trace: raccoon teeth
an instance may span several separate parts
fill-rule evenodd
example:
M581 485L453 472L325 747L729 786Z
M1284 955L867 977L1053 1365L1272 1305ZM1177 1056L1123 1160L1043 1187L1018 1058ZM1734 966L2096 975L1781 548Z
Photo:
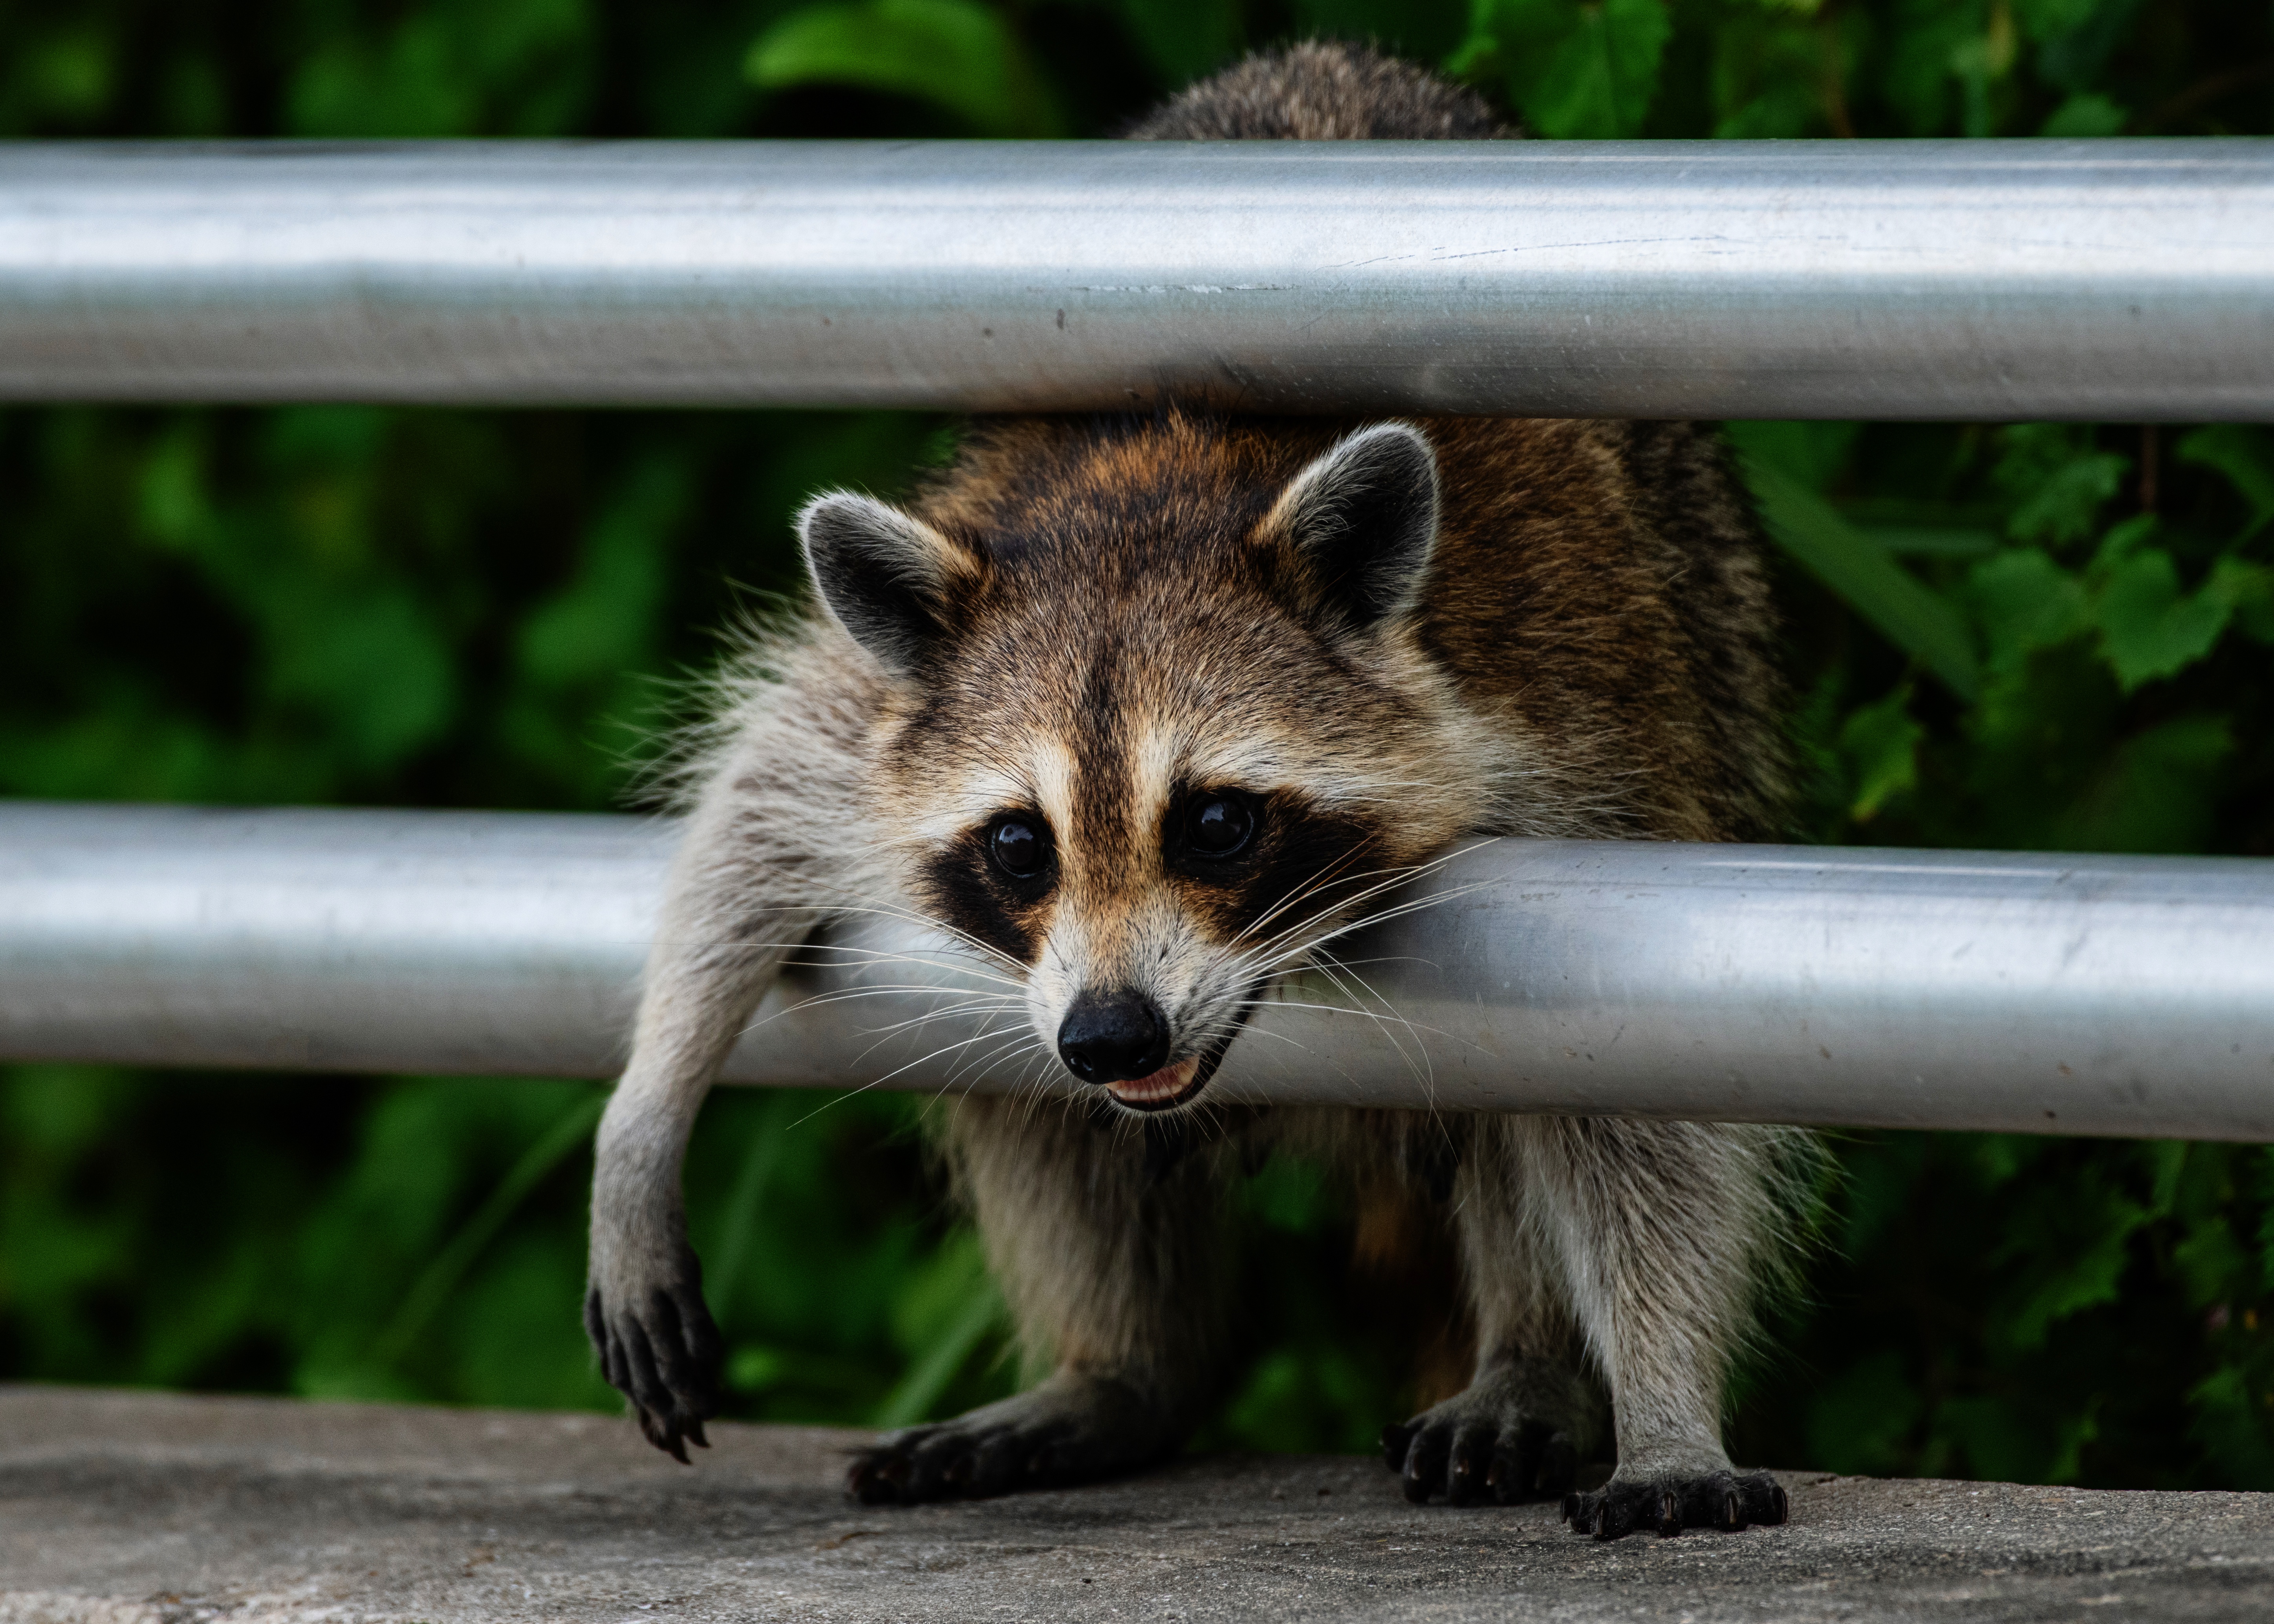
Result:
M1145 1077L1108 1084L1109 1090L1118 1099L1129 1104L1156 1104L1176 1098L1189 1083L1198 1065L1198 1059L1186 1059L1175 1063Z

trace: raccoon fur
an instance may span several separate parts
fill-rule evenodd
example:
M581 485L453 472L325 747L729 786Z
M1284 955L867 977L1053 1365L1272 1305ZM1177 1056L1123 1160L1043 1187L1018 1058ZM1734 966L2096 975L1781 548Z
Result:
M974 1094L943 1109L947 1154L1027 1342L1054 1372L1032 1390L945 1423L892 1433L857 1456L849 1486L862 1500L910 1501L1081 1481L1164 1457L1220 1396L1234 1329L1219 1232L1224 1182L1261 1149L1281 1146L1333 1165L1356 1188L1431 1207L1456 1244L1475 1351L1465 1388L1383 1434L1408 1496L1463 1503L1560 1497L1574 1527L1600 1535L1782 1522L1786 1500L1773 1477L1733 1469L1719 1435L1722 1388L1759 1282L1777 1270L1793 1229L1781 1192L1809 1140L1779 1129L1626 1119L1305 1109L1214 1115L1207 1084L1255 1002L1378 903L1382 886L1468 836L1505 835L1728 840L1773 833L1784 793L1769 608L1751 519L1710 432L1685 424L1469 418L1367 423L1225 417L1171 407L1142 415L985 420L906 508L843 492L814 500L799 519L819 609L757 651L699 762L628 1065L599 1133L586 1321L608 1379L629 1395L648 1439L681 1459L715 1408L719 1341L704 1304L678 1193L684 1142L713 1074L783 960L817 923L853 907L920 915L964 944L1065 1071L1048 1101ZM1366 50L1316 43L1254 58L1182 94L1131 132L1139 139L1487 137L1502 132L1470 93ZM1573 1493L1575 1470L1615 1438L1616 1472L1599 1492Z

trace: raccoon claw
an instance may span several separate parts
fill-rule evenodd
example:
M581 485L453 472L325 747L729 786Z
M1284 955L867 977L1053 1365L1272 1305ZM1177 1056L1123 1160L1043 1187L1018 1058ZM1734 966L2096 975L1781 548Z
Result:
M1577 1470L1577 1453L1570 1436L1542 1421L1525 1420L1505 1426L1488 1420L1436 1417L1434 1414L1384 1427L1382 1443L1386 1464L1399 1474L1406 1500L1419 1505L1436 1496L1457 1507L1487 1500L1504 1505L1555 1496L1570 1489Z
M1065 1440L1065 1429L1057 1427L1030 1431L1008 1426L983 1432L952 1422L895 1432L857 1456L847 1472L847 1493L863 1504L914 1503L939 1499L989 1497L1024 1488L1043 1487L1086 1475L1071 1470L1058 1446Z
M1788 1502L1785 1489L1766 1472L1742 1474L1726 1470L1691 1476L1660 1476L1627 1480L1615 1477L1600 1491L1565 1495L1562 1516L1575 1530L1607 1541L1647 1529L1665 1537L1680 1534L1686 1528L1713 1527L1733 1532L1752 1525L1774 1526L1788 1521Z
M954 1420L898 1431L856 1454L847 1471L847 1494L864 1504L911 1503L949 1498L975 1498L1081 1482L1157 1458L1177 1440L1164 1427L1157 1409L1111 1378L1060 1377L1029 1393L981 1408Z
M686 1257L681 1281L650 1290L643 1309L636 1311L605 1303L599 1287L589 1289L584 1308L585 1325L606 1380L630 1400L644 1437L682 1463L689 1463L684 1443L708 1447L703 1421L716 1413L722 1342L700 1293L699 1269L690 1252Z

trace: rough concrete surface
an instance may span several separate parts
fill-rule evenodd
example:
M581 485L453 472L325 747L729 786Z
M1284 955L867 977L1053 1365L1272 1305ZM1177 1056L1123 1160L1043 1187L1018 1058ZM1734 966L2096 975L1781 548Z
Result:
M0 1387L0 1624L192 1624L192 1620L2263 1620L2274 1616L2274 1495L2098 1492L1786 1474L1793 1522L1780 1529L1596 1543L1565 1531L1549 1507L1459 1510L1408 1506L1377 1461L1344 1457L1192 1458L1142 1477L1078 1490L905 1509L858 1507L840 1495L842 1431L719 1425L697 1469L679 1468L609 1417Z

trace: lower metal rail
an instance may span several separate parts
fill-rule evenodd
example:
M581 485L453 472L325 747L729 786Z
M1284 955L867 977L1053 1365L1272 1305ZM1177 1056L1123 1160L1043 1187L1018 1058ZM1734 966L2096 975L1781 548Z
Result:
M1295 982L1236 1045L1211 1091L1229 1100L2183 1138L2274 1140L2274 861L1502 839L1460 854L1419 885L1433 904L1336 947L1352 972ZM358 810L257 810L0 802L0 1058L345 1071L606 1077L619 1066L675 826L627 817ZM728 1081L782 1086L1074 1089L1072 1080L986 1063L1007 1034L956 1014L957 962L935 942L825 937L769 996L726 1068ZM876 969L877 951L906 954L940 989L846 997L866 978L907 985L910 959Z

